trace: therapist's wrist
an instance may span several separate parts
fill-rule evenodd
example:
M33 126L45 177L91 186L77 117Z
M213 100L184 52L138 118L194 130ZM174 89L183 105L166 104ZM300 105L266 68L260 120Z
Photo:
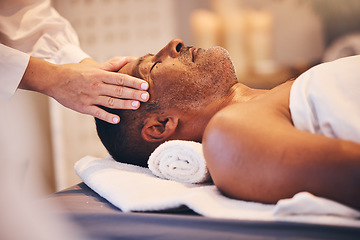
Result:
M86 58L82 60L81 59L80 63L85 64L92 65L96 66L100 64L93 59L91 58Z
M28 90L39 92L48 95L52 85L56 82L57 70L57 65L48 62L31 56L27 67L18 88Z

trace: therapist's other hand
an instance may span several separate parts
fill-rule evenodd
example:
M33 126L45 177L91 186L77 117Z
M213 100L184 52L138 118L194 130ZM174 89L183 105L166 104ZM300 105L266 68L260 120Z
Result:
M135 109L139 108L141 102L145 102L149 99L148 88L148 82L128 75L117 73L117 71L135 58L131 57L121 58L119 57L113 58L104 63L98 63L90 59L86 59L79 63L59 65L51 64L39 59L31 57L29 63L19 87L19 88L31 90L40 92L52 97L64 106L84 114L88 114L113 124L117 124L120 120L118 116L107 112L99 107L99 105L110 108L125 109Z

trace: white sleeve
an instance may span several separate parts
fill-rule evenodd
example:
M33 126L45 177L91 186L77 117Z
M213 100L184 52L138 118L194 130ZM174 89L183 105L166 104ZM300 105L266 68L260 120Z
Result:
M68 21L59 15L57 11L51 7L51 0L30 0L25 1L19 0L0 0L0 43L10 47L56 64L74 63L79 62L85 58L89 57L79 46L78 36Z
M7 47L0 43L0 85L1 83L0 92L0 100L6 100L10 99L15 92L18 86L27 67L29 60L30 56L27 54L17 50Z

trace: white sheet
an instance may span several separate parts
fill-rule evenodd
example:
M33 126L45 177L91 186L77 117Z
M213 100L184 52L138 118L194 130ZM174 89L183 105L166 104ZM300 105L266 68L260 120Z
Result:
M290 97L290 109L294 125L297 129L330 137L353 141L360 144L360 55L340 59L330 62L318 65L309 70L297 78L292 87Z
M102 159L87 156L79 160L75 165L75 169L80 178L92 189L111 203L125 212L134 211L149 211L170 209L185 205L199 214L204 216L227 219L252 220L261 221L285 221L332 225L360 227L360 212L338 203L327 199L316 197L307 193L300 193L297 198L283 200L276 205L268 204L264 204L231 199L224 196L220 193L214 185L206 184L187 184L159 178L153 175L149 169L117 162L110 158ZM317 206L322 206L320 210Z

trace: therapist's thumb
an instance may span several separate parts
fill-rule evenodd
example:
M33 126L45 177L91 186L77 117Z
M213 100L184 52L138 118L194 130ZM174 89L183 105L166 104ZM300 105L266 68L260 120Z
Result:
M101 69L108 71L114 72L118 72L121 68L129 62L132 60L129 61L128 57L115 57L101 64Z

